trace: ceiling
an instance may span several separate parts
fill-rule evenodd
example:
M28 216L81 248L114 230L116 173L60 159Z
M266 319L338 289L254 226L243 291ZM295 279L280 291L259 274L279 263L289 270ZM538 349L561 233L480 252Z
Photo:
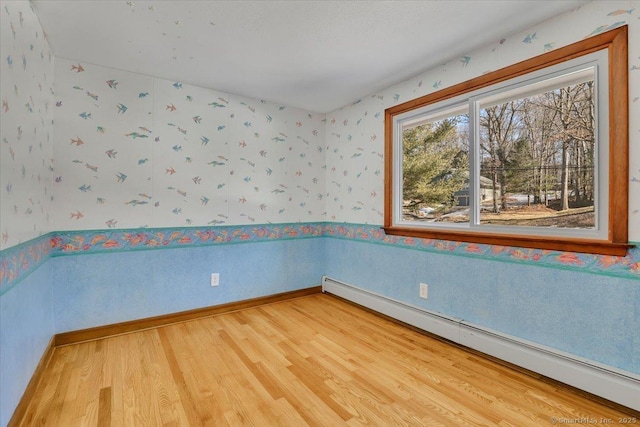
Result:
M540 0L312 1L190 1L36 0L32 3L56 56L143 74L292 106L319 113L329 112L436 66L583 4L585 0Z

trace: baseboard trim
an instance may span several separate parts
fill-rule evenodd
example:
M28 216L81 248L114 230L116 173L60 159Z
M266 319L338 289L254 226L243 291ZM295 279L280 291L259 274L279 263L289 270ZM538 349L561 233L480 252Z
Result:
M7 427L12 427L20 425L35 394L42 378L43 374L51 359L55 348L55 341L53 336L49 341L46 347L22 396L16 407L12 416L7 425Z
M640 386L640 375L605 365L567 353L481 327L457 318L449 317L407 304L325 276L322 285L324 291L448 340L452 342L539 374L636 411L640 411L640 403L637 399L637 392Z
M308 288L286 292L229 303L168 314L118 323L58 334L54 335L54 345L57 347L105 338L168 325L240 310L320 293L323 291L321 285Z

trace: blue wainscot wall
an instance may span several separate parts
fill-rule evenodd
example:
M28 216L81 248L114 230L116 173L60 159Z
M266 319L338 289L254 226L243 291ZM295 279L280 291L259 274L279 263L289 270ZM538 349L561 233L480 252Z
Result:
M0 425L5 426L11 417L34 371L55 331L54 309L53 305L54 295L52 283L52 270L50 262L44 262L36 268L18 284L10 289L0 297Z
M125 252L101 253L56 257L52 259L52 272L55 285L54 305L57 333L149 317L280 293L319 285L324 269L324 248L322 239L301 239L265 242ZM210 273L220 273L220 284L216 287L210 287Z

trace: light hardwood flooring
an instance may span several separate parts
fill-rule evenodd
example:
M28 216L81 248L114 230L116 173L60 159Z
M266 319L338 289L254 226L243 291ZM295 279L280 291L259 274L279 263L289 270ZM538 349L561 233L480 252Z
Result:
M28 426L245 426L351 426L364 425L387 426L544 426L579 419L611 419L613 424L628 414L586 398L574 390L550 381L544 381L413 330L329 295L319 294L139 332L56 348L21 425Z

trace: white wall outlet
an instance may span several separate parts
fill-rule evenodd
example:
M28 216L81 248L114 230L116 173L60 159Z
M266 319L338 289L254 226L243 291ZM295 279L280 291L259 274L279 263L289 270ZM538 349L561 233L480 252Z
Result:
M424 299L428 299L428 284L422 283L420 283L419 286L419 296Z
M220 278L220 277L219 273L212 273L211 276L211 280L210 284L212 287L219 286Z

